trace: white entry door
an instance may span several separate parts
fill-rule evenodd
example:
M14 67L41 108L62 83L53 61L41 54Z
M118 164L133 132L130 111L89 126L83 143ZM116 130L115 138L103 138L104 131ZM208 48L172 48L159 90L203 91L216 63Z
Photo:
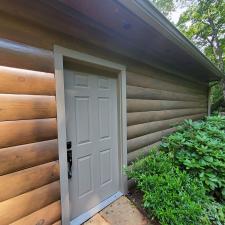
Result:
M88 211L117 192L119 188L119 182L118 143L117 95L117 90L116 79L70 70L65 70L64 74L65 84L65 98L66 114L67 136L67 141L72 141L72 177L69 181L70 210L71 220Z

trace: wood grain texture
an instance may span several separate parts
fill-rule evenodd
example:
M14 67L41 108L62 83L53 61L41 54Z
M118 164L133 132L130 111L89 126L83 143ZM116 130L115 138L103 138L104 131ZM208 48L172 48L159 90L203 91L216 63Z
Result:
M170 128L170 127L178 124L186 119L199 120L197 119L205 118L203 117L207 115L204 113L205 114L189 115L191 116L180 117L172 119L159 121L146 123L129 126L128 125L127 134L127 138L130 139L134 138L158 131L163 130Z
M127 98L134 99L142 99L161 100L167 100L186 101L207 101L207 97L206 95L194 94L196 95L190 94L180 93L169 91L160 90L156 89L146 88L133 86L127 85Z
M138 74L156 79L159 79L166 82L174 84L178 86L183 86L190 87L193 89L198 89L201 85L202 87L201 88L202 90L206 90L208 86L208 84L199 80L193 79L193 77L185 77L184 75L178 76L175 74L170 72L166 72L159 69L152 67L147 66L149 65L142 64L140 67L137 62L130 65L130 67L128 69L128 75L137 74Z
M53 96L40 96L30 95L0 94L0 121L24 120L31 119L53 118L57 117L56 116L56 106L55 97Z
M50 73L39 72L35 71L15 68L6 67L4 66L0 66L0 93L13 94L21 94L42 95L55 95L55 83L54 74Z
M207 102L196 102L178 101L159 100L147 100L131 99L127 99L127 111L130 112L142 112L147 111L164 110L175 109L202 108L207 108Z
M159 141L157 142L152 144L144 147L140 149L138 149L132 152L128 153L127 158L128 165L130 164L141 157L143 157L147 155L149 153L150 149L157 147L160 145L161 141Z
M53 53L50 51L46 50L29 46L14 42L4 39L0 39L0 59L1 65L6 65L4 66L12 67L28 69L38 71L49 72L54 72Z
M58 221L51 225L62 225L61 221L62 220Z
M162 90L176 92L181 93L194 94L204 94L204 96L207 92L207 88L204 86L199 86L199 88L194 88L189 85L188 86L184 83L183 85L179 85L175 83L162 80L154 78L153 78L150 76L143 75L141 74L137 74L132 72L128 72L127 75L127 84L132 86L136 86L145 88L149 88Z
M176 79L176 75L175 77L174 74L168 74L162 71L157 70L146 64L135 61L130 59L126 59L120 54L114 54L114 52L105 50L110 47L114 50L121 50L124 48L116 48L111 45L107 44L106 39L100 44L105 44L105 48L104 50L87 42L86 43L80 39L70 36L66 35L63 33L55 32L46 28L42 27L38 25L35 26L27 20L20 20L7 14L1 13L0 17L1 31L1 36L7 39L25 43L42 48L51 49L52 51L52 46L55 44L66 47L66 48L75 49L80 51L89 53L93 55L98 55L103 58L110 58L110 60L116 62L126 64L129 70L139 74L143 74L154 77L158 80L158 77L163 80L179 80L178 85L183 84L187 82L193 84L193 81L191 82L186 81L186 79L190 79L190 77ZM192 76L191 80L195 80L197 86L198 80ZM143 55L139 55L138 59L143 58ZM90 31L88 37L90 40ZM69 35L72 33L70 31ZM80 32L75 32L78 34ZM43 13L41 16L43 17ZM26 27L26 29L23 28Z
M55 85L53 55L52 51L40 49L6 40L0 39L0 59L1 63L0 70L0 170L0 225L9 224L23 217L26 217L19 224L29 224L43 222L50 224L54 223L60 219L61 210L59 202L46 210L54 210L53 212L39 211L42 208L60 199L59 173L59 165L58 161L52 161L58 159L56 116Z
M17 16L19 16L28 21L33 21L35 25L36 23L41 24L46 27L60 31L69 35L78 36L82 39L102 47L110 49L114 51L118 51L122 54L121 50L126 50L128 56L133 57L136 55L135 59L139 61L143 61L147 64L155 64L156 60L159 64L166 63L163 67L171 67L172 65L175 67L173 71L176 73L178 70L180 73L189 74L190 76L201 77L204 81L211 75L199 64L192 58L191 63L195 65L187 66L188 60L184 58L186 57L190 59L190 55L186 54L186 55L181 51L177 54L173 52L177 49L172 47L170 53L163 48L163 51L159 51L158 45L154 45L154 41L157 43L162 39L154 38L155 31L148 27L151 31L149 36L154 36L151 39L151 47L155 49L152 52L150 47L146 48L146 42L149 46L149 38L145 35L139 35L138 40L145 38L145 41L130 41L136 36L135 40L139 34L133 30L141 27L139 26L134 26L130 31L126 30L120 38L120 35L115 35L119 28L121 31L122 26L114 27L116 31L111 35L108 35L112 33L103 28L104 32L97 33L92 31L96 24L90 19L80 24L79 22L81 18L74 12L70 14L70 10L65 10L59 2L58 4L54 1L50 1L53 6L51 9L43 4L41 8L39 1L36 3L28 4L25 0L20 4L14 4L10 7L10 3L6 4L7 3L2 4L1 9L3 12ZM134 54L134 47L138 48L141 52L138 54ZM136 22L138 21L138 17L134 18L130 13L129 17ZM68 15L62 18L62 14L61 10ZM128 47L128 43L138 45ZM114 45L116 39L120 44ZM24 32L29 34L28 27ZM142 23L141 28L147 25ZM24 2L26 2L26 7L23 7ZM171 47L171 41L167 44ZM145 55L146 50L149 54ZM58 9L56 10L56 5L58 5ZM132 33L132 35L128 35L128 33ZM15 10L17 7L20 10ZM203 78L205 74L206 79ZM8 4L8 7L4 6ZM36 10L38 6L39 10ZM124 11L126 10L122 9L120 10ZM29 40L29 37L25 38ZM163 41L163 46L165 47L164 43ZM14 8L14 10L10 9ZM110 22L111 25L112 20Z
M53 203L31 214L17 221L10 224L11 225L51 225L60 219L61 215L61 208L60 201L57 201Z
M128 113L127 116L127 122L128 126L138 124L145 123L153 121L157 121L175 118L178 117L192 115L204 113L207 113L207 109L205 108L192 108L190 109L180 109L170 110L154 111L140 112L136 112Z
M143 56L144 52L139 50L134 44L133 42L128 42L123 38L119 36L121 35L116 35L112 32L107 29L102 32L92 27L93 20L87 21L85 23L81 23L80 19L80 15L74 12L68 17L62 17L62 12L60 12L63 7L59 7L60 11L55 11L56 6L56 2L52 2L53 6L50 11L47 7L43 7L44 5L40 9L37 5L40 3L34 3L30 4L26 1L26 6L21 9L15 11L20 12L30 7L34 10L31 16L30 10L26 13L20 14L21 17L27 21L31 22L35 20L39 20L34 22L36 24L40 24L41 20L44 24L44 27L48 27L53 30L59 30L63 33L71 36L73 33L73 37L76 37L80 39L85 40L93 45L116 52L123 54L131 58L137 59L146 61L148 63L153 61L151 60L144 60L145 58ZM37 38L40 40L35 39L35 35L31 34L28 28L21 33L24 33L30 35L32 40L34 39L38 42L45 42L45 39ZM7 32L5 28L5 24L3 23L4 36L5 34L8 38L8 35L4 32L12 34L10 36L17 40L21 37L13 37L13 29ZM6 12L6 5L10 6L4 3L4 7L0 6L2 11ZM67 41L67 38L63 42L64 46ZM25 37L26 40L30 41L28 37ZM23 5L25 3L20 3L19 6ZM11 13L16 10L10 10ZM37 11L37 6L39 9ZM17 12L17 16L19 15ZM75 43L77 42L73 40ZM68 10L65 11L68 12Z
M14 172L31 167L54 161L58 159L58 149L57 140L55 140L57 139L40 142L24 145L16 146L5 148L0 149L0 175L3 175Z
M8 174L0 177L0 202L19 195L32 190L53 182L59 179L59 165L58 161L54 161L49 163L40 165L38 166L23 170L13 173Z
M34 120L27 120L13 121L1 122L0 125L0 148L2 148L19 145L25 144L42 141L53 139L57 139L57 130L56 119L38 119Z
M167 135L175 131L175 128L170 128L168 129L152 133L142 136L128 140L127 144L128 148L128 153L132 152L133 151L141 148L152 144L159 141L162 137Z
M0 225L7 225L20 219L54 202L59 200L60 196L60 186L59 181L57 181L50 184L46 185L42 187L26 193L10 199L2 202L0 202Z

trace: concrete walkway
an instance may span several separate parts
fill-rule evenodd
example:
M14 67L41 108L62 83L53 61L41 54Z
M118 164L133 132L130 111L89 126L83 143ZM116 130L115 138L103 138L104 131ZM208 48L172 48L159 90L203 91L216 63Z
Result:
M150 223L146 217L142 215L140 211L136 208L130 200L124 196L122 196L116 201L104 209L89 220L83 224L86 225L150 225Z

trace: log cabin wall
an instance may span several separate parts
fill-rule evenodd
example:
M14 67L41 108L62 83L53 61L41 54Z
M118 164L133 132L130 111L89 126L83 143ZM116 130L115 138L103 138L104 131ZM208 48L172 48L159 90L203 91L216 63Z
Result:
M60 204L59 171L57 140L56 113L55 86L55 80L53 72L54 67L53 62L53 56L52 52L4 40L0 40L0 45L0 150L0 225L23 225L40 224L45 225L52 224L60 220Z
M172 131L171 125L187 118L198 119L207 114L207 85L194 82L186 81L182 78L166 74L126 57L65 34L61 33L1 13L0 18L1 31L0 40L0 149L0 225L12 224L19 225L41 224L43 225L60 224L60 213L59 172L57 142L55 87L53 56L53 48L55 44L116 62L127 66L128 144L128 162L133 161L139 155L149 149L150 145L158 144L161 138Z
M127 113L128 132L127 136L128 140L128 163L132 162L139 156L146 153L150 148L159 144L162 137L169 134L174 131L173 125L174 125L186 119L198 120L207 115L207 87L203 85L196 85L196 84L174 76L168 75L159 71L153 70L155 71L148 70L141 73L127 71Z

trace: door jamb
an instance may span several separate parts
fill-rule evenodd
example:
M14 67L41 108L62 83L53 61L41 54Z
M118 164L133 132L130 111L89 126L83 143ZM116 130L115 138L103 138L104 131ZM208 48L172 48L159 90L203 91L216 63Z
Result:
M57 115L58 137L58 150L59 154L60 176L61 207L62 217L61 215L62 225L66 225L70 224L69 192L67 165L66 133L65 106L64 79L64 75L63 58L66 57L85 62L86 63L99 66L105 68L116 70L117 74L118 86L119 86L118 90L118 131L119 137L118 141L119 161L119 191L123 193L127 193L127 178L124 173L123 169L127 164L127 128L126 95L126 67L122 65L100 58L84 53L73 50L67 49L55 44L54 49L55 79L56 81L56 99Z

